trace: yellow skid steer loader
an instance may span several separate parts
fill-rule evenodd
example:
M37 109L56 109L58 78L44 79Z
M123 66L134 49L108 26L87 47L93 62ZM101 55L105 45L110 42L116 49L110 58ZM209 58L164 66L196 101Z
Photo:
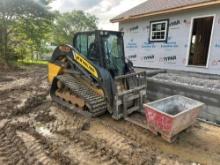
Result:
M132 61L126 60L124 52L123 33L111 31L96 30L91 32L80 32L75 35L73 41L73 46L67 45L61 45L56 48L48 65L49 70L48 77L51 86L50 93L52 100L76 112L86 116L95 117L103 114L108 111L114 119L126 118L131 114L135 112L142 112L143 108L143 103L146 97L146 76L145 72L134 73Z

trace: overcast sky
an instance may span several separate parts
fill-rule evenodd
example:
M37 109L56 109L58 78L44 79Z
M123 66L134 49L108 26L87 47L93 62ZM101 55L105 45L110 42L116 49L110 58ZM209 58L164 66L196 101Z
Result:
M113 24L109 21L110 19L127 10L147 0L55 0L51 5L52 9L57 10L61 12L65 12L75 10L83 10L88 13L96 15L97 18L98 16L99 22L99 29L112 30L118 30L118 25L117 23Z

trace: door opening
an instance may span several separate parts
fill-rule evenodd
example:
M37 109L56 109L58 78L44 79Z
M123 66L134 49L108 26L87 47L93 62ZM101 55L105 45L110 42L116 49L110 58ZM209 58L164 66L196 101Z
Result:
M189 65L202 66L206 66L207 64L210 42L212 30L214 17L213 16L209 17L197 18L193 20L192 34L191 35L190 50L188 64Z

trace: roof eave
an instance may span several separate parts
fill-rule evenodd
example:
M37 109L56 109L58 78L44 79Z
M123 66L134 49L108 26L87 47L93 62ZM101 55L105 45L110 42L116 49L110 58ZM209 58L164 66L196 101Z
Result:
M153 16L158 15L171 13L180 11L192 9L196 8L205 7L213 5L217 5L220 4L220 0L215 0L217 1L209 2L201 3L188 6L183 6L176 8L172 8L167 10L163 10L154 12L147 13L136 15L123 17L119 18L115 18L114 20L114 18L110 20L111 23L122 22L128 21L136 19L139 19L145 17Z

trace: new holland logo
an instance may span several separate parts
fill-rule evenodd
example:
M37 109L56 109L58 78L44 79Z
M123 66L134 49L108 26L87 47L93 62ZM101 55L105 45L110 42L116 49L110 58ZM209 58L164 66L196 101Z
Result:
M95 77L98 78L98 74L95 68L87 61L82 57L80 55L76 54L74 57L75 60L81 65L90 73Z

